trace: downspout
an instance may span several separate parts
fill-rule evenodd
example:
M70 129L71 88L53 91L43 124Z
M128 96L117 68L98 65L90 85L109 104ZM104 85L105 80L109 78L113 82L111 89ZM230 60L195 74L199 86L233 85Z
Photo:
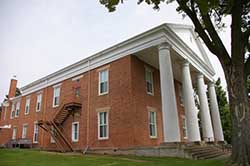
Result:
M87 154L86 153L89 147L89 128L90 114L89 115L90 109L90 93L91 87L90 89L91 83L91 78L90 63L90 58L88 61L88 95L87 110L87 117L86 115L87 119L87 122L86 131L87 129L86 134L86 146L83 152L83 154Z

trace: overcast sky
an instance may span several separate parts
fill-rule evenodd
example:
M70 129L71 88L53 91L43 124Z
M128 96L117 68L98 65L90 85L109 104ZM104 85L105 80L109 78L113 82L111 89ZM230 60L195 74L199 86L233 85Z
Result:
M21 87L29 83L89 56L93 54L142 32L166 22L171 23L192 24L188 18L183 19L181 14L176 13L176 4L165 5L161 5L161 11L156 11L146 5L137 5L136 0L125 1L125 4L119 6L117 12L109 13L105 7L99 4L99 0L5 0L0 0L0 102L8 92L9 80L16 74L18 81L18 87ZM216 71L215 80L219 77L224 77L222 69L216 57L208 52L211 61ZM230 32L226 30L220 34L227 48L230 49ZM224 78L223 79L223 85L226 86Z

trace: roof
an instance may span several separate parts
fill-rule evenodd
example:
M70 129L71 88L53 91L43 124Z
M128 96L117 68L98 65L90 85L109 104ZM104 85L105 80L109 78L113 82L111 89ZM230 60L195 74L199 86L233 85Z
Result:
M204 50L200 41L195 34L192 26L188 25L184 25L164 23L164 24L158 26L115 45L86 58L64 68L35 81L21 88L22 94L23 96L39 90L48 86L53 85L69 78L73 77L100 66L111 62L120 58L139 51L149 47L158 45L163 42L167 42L171 44L173 49L186 59L188 59L192 65L201 71L209 80L213 80L212 77L216 74ZM188 45L182 37L182 35L177 36L180 31L183 31L191 34L192 38L195 39L196 45L196 50L189 47L192 45Z

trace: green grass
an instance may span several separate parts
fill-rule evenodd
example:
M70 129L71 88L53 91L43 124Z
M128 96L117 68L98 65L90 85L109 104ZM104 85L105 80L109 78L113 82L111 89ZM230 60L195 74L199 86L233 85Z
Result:
M177 158L157 157L148 157L126 156L118 156L96 155L72 155L56 153L49 153L40 151L30 150L12 149L14 150L6 149L0 149L0 166L128 166L126 165L133 166L220 166L224 165L224 160L190 160Z

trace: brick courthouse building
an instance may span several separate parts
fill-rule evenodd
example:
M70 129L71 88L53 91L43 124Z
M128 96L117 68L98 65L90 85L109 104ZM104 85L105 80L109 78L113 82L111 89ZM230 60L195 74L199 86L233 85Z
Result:
M34 147L48 150L73 151L77 150L86 151L126 152L143 147L157 147L167 143L204 142L224 141L213 80L215 72L197 36L191 26L170 24L163 24L157 27L129 39L78 62L20 88L21 95L15 96L17 80L11 79L8 100L2 103L0 139L0 144L5 145L24 144L30 144ZM207 84L209 95L207 97L205 84ZM192 89L197 87L196 96Z

